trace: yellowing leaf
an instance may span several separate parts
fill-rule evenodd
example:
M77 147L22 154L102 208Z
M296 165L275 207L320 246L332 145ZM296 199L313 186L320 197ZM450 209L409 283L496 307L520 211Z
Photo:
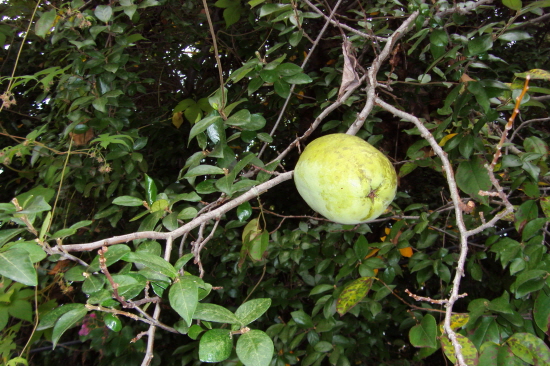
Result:
M412 257L413 253L412 247L408 246L410 247L407 247L399 249L400 252L403 257L407 257L408 258Z
M523 73L517 73L514 75L521 78L525 78L529 75L531 79L535 79L550 80L550 72L545 70L539 69L533 69Z
M366 255L364 259L367 259L374 256L379 250L379 248L375 248L371 250L369 254Z
M374 277L361 277L351 283L343 290L338 298L336 308L337 312L342 316L361 301L367 294L371 287Z
M182 112L177 112L173 114L172 121L173 125L177 128L178 128L182 125L183 121L183 119Z
M443 137L439 143L439 146L443 147L450 139L456 135L458 134L454 133L453 134L445 135L447 136Z

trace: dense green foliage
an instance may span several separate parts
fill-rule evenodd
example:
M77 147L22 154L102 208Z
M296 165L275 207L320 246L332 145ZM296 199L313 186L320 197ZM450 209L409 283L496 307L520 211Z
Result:
M0 88L2 103L0 118L0 364L159 365L195 365L204 362L252 365L435 365L458 362L448 334L456 333L466 365L550 365L550 350L546 344L550 312L549 197L550 1L406 2L384 0L341 2L219 0L215 2L160 0L83 1L34 3L23 0L6 0L0 4ZM340 225L320 217L303 202L289 178L300 153L312 138L334 132L355 134L387 154L399 175L398 197L380 218L365 225ZM454 310L444 330L446 303ZM520 93L519 115L511 118ZM449 299L454 280L459 295ZM335 7L334 25L326 22Z

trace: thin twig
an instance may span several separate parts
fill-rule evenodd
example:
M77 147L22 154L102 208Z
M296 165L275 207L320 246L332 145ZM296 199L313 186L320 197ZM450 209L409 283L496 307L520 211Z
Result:
M103 246L107 246L139 239L146 239L165 240L168 238L177 238L197 227L203 223L221 216L239 205L264 193L268 190L287 180L291 179L293 175L293 171L289 171L257 186L253 187L247 192L215 209L198 216L188 223L173 231L164 233L160 232L152 231L137 232L124 235L116 236L90 243L64 245L63 250L67 252L85 251L89 251L97 249ZM52 248L52 253L56 254L61 251L58 247Z
M270 136L273 136L279 125L282 119L288 105L293 94L294 89L296 84L292 84L290 88L290 92L283 105L279 113L279 115L270 133ZM306 65L325 32L328 27L329 21L327 21L323 26L314 42L313 43L301 66L302 70ZM342 0L338 0L330 14L328 19L332 19ZM259 159L269 144L265 142L258 154Z
M356 135L363 125L365 120L372 110L374 106L374 102L376 95L376 88L378 84L377 81L376 76L382 64L389 56L398 39L399 39L407 32L409 27L419 15L419 11L413 12L389 38L380 54L375 58L367 72L367 83L368 85L366 90L367 100L364 107L346 133L352 135Z
M221 113L224 118L223 110L225 107L225 96L223 75L223 71L217 45L217 40L214 29L212 21L210 15L208 5L206 0L202 0L209 27L210 32L212 37L214 52L217 64L219 75L220 82L221 102L221 106L220 106L222 113Z

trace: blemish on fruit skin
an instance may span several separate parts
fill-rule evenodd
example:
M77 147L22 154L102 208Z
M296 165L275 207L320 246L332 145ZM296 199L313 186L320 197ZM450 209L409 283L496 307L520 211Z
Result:
M309 144L302 154L296 167L294 177L298 190L304 199L313 209L334 221L342 223L351 224L373 220L383 212L395 196L397 177L392 165L384 155L363 140L357 137L343 134L335 134L322 137Z

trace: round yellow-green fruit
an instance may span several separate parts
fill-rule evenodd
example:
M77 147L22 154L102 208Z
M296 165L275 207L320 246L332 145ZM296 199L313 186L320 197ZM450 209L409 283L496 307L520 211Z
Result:
M357 224L374 220L383 213L395 197L397 186L397 178L395 170L388 158L381 152L361 138L345 134L330 134L314 140L305 148L299 159L294 171L294 181L300 195L312 209L329 219L335 222L343 224Z

